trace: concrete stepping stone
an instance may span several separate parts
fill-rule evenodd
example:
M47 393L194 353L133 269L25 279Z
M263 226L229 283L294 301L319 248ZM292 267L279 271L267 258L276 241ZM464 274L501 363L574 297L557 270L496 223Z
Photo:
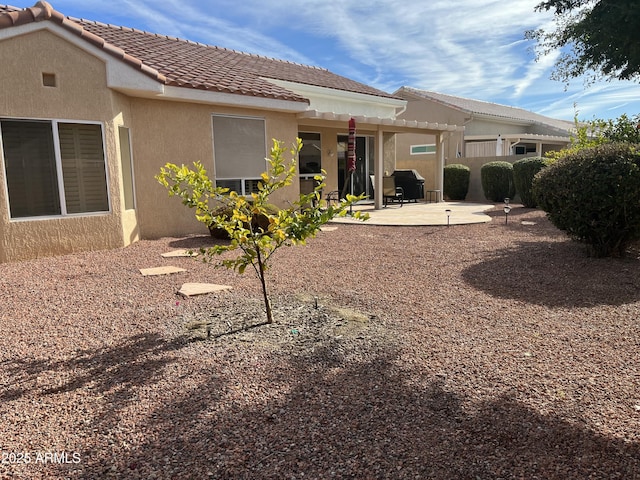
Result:
M180 249L178 250L174 250L170 252L163 253L160 255L164 258L181 257L192 257L198 256L199 252L192 250L190 254L190 251L186 249Z
M185 269L173 266L163 266L159 267L140 269L140 273L144 276L151 276L164 275L182 272L186 271Z
M323 232L328 232L337 230L339 228L336 226L323 226L319 229Z
M178 292L178 293L186 297L188 297L218 292L223 291L227 291L233 288L230 286L216 284L202 283L184 283Z

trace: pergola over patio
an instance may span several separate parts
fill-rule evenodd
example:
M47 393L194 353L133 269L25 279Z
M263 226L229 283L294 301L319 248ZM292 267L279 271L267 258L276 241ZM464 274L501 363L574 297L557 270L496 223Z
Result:
M358 127L364 125L369 130L375 130L374 175L374 209L381 209L383 205L382 189L384 172L384 150L385 136L407 133L415 133L435 136L436 150L436 156L438 163L436 170L435 184L438 190L443 191L443 171L445 163L443 143L446 136L451 133L465 131L463 126L443 124L421 121L391 118L385 118L377 116L353 115L346 113L325 112L316 110L308 110L298 114L298 119L304 119L305 125L311 125L335 128L337 123L346 126L350 118L354 118ZM395 151L393 160L395 165Z

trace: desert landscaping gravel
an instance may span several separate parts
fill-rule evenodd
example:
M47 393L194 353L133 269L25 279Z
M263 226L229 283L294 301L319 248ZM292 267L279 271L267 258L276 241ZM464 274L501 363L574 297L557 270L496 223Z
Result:
M624 259L588 259L583 248L552 226L540 211L515 207L507 224L497 208L490 223L447 227L395 227L343 224L310 240L306 246L280 249L268 277L276 323L233 333L227 333L265 320L258 280L249 272L243 276L190 258L163 258L160 253L209 245L215 240L203 235L142 241L122 249L0 264L0 412L0 478L66 479L640 479L640 261L637 249ZM231 291L186 298L176 293L188 281L232 285ZM140 269L171 265L187 271L163 276L141 276Z

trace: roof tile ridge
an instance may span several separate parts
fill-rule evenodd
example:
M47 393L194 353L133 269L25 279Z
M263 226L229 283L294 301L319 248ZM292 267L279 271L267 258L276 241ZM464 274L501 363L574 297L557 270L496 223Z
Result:
M108 42L103 38L85 29L80 22L87 23L100 24L98 22L65 16L61 13L53 9L47 2L39 1L35 6L48 7L47 17L41 18L42 20L49 19L54 21L67 30L97 47L103 50L108 54L118 59L123 61L148 76L162 83L166 83L166 76L160 72L145 64L139 59L128 54L122 49Z
M57 13L47 1L38 1L34 6L25 8L21 10L9 12L0 15L0 28L4 28L13 26L17 26L34 22L52 19L55 13Z

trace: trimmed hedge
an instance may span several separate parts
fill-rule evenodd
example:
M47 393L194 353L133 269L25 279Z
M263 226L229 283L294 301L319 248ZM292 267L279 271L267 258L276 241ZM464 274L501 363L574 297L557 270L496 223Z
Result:
M489 201L496 202L502 202L506 198L514 199L516 191L513 173L513 164L503 161L495 161L484 164L481 168L481 181L484 194Z
M538 205L532 190L533 177L546 166L546 160L541 157L530 157L518 160L513 163L513 172L515 187L520 196L521 202L525 208L534 208Z
M443 195L451 200L464 200L468 192L470 177L470 169L468 166L460 164L453 164L444 166L443 179Z
M571 237L586 244L589 254L597 257L616 256L623 256L631 243L640 238L640 145L613 143L585 149L571 153L540 171L534 179L533 191L541 208L546 211L551 222Z

